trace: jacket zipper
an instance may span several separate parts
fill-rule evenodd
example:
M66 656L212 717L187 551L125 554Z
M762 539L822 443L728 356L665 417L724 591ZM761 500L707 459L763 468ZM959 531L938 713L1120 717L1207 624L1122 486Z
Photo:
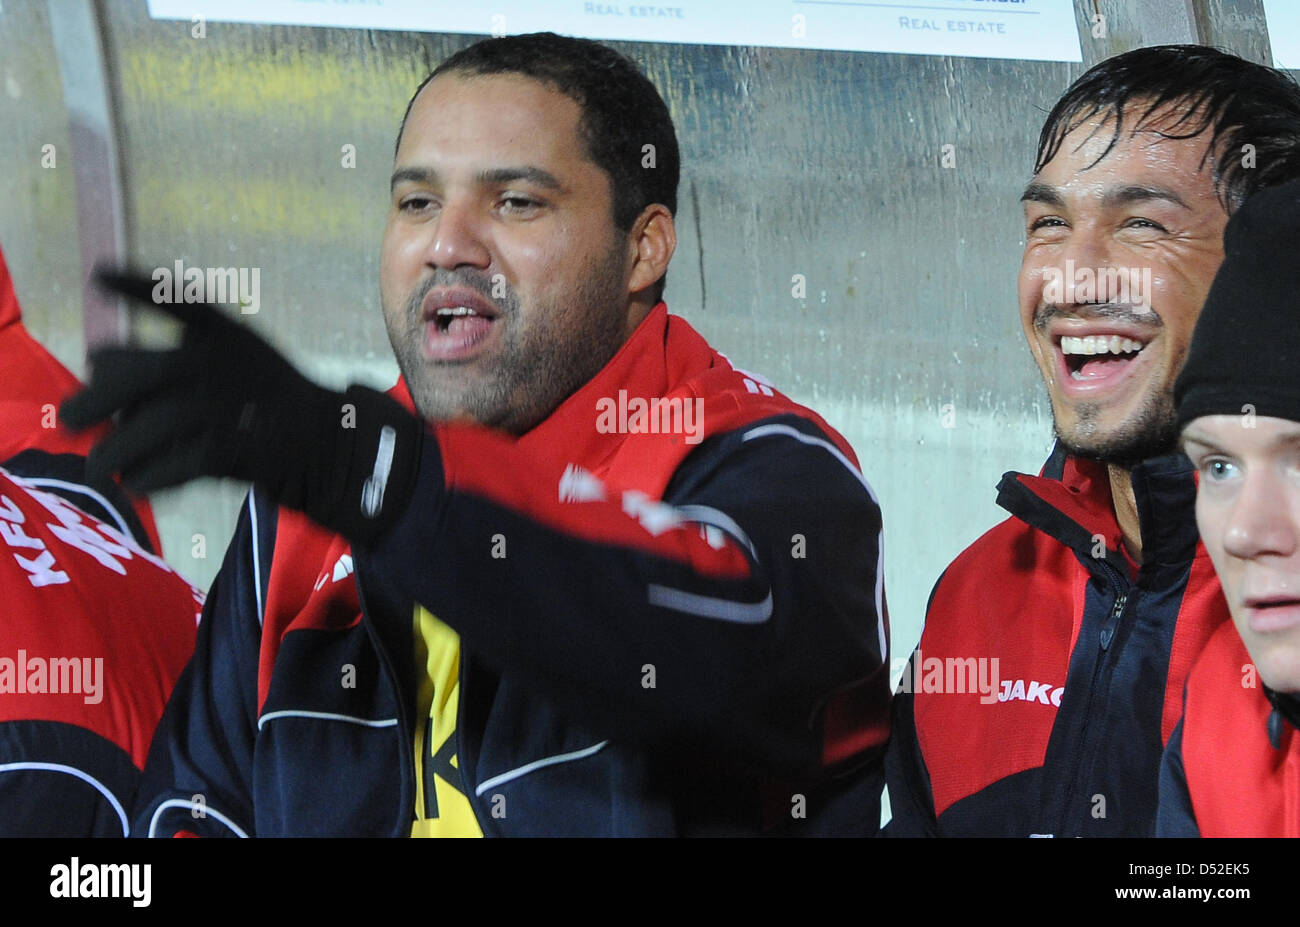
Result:
M1098 638L1100 648L1086 697L1086 710L1073 754L1078 758L1074 786L1069 796L1077 796L1083 791L1085 771L1092 766L1084 755L1091 719L1094 713L1093 706L1106 655L1129 598L1129 593L1121 583L1121 579L1114 569L1103 563L1104 570L1118 594L1109 612ZM1067 796L1065 808L1069 809L1072 803L1071 797Z
M1116 630L1118 622L1121 617L1129 596L1129 592L1124 592L1119 595L1101 632L1099 639L1100 646L1103 653L1107 651Z

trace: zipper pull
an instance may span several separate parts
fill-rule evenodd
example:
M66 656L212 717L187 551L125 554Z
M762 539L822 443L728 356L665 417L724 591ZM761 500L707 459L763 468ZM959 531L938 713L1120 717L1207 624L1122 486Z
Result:
M1128 592L1120 594L1111 611L1106 624L1100 635L1100 646L1103 651L1107 650L1113 638L1118 620L1124 610L1128 597Z

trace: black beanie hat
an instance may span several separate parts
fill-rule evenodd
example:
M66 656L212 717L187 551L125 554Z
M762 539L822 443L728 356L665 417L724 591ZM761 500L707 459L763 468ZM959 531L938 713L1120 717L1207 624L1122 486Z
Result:
M1266 416L1300 421L1300 180L1264 189L1251 196L1228 221L1225 232L1225 258L1214 280L1194 330L1185 364L1174 386L1178 430L1199 416L1221 414Z

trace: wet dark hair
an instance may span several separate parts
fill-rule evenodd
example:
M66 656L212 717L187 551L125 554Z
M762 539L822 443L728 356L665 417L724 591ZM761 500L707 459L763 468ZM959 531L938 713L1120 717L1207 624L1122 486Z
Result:
M1215 192L1226 211L1232 212L1253 192L1300 176L1300 85L1285 72L1251 62L1218 49L1195 45L1164 45L1137 49L1102 61L1076 80L1051 110L1042 129L1033 173L1037 174L1057 155L1066 135L1096 115L1108 115L1114 124L1110 143L1092 164L1100 162L1114 147L1132 116L1130 132L1144 128L1151 117L1172 103L1181 113L1176 121L1159 132L1168 139L1192 138L1210 130L1210 143L1204 160L1213 158L1212 176ZM1254 167L1244 165L1243 145L1254 145Z
M537 80L575 101L582 111L579 126L590 160L605 172L611 181L614 226L626 233L647 205L659 203L675 215L680 169L680 155L672 117L659 92L634 62L613 49L593 41L545 32L486 39L459 51L442 63L420 84L407 106L397 140L398 147L415 98L430 81L444 74L485 75L518 74ZM646 145L652 145L653 166L642 167L647 156ZM654 287L654 299L661 298L664 282L662 277Z

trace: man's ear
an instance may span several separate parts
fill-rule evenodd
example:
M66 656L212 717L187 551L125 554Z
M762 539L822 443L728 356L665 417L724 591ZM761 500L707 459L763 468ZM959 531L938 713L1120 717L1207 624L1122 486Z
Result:
M629 248L631 255L628 285L629 296L634 296L653 287L665 273L676 248L676 236L674 220L671 212L663 204L650 204L643 210L634 223L629 233Z

